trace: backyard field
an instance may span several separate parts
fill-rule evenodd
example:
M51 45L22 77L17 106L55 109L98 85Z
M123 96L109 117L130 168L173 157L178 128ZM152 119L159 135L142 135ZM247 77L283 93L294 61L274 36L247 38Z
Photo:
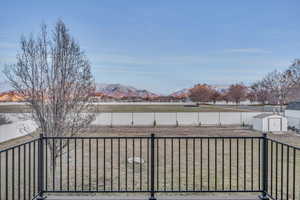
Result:
M44 143L49 147L56 145L66 145L57 158L57 167L54 171L51 166L52 155L48 148L45 161L45 186L48 191L78 190L85 191L114 191L118 190L145 191L149 189L149 173L150 159L148 138L139 138L154 133L158 138L155 142L155 189L159 191L226 190L259 190L262 184L261 175L261 140L256 138L261 136L261 133L235 126L219 127L143 128L107 128L94 126L88 129L88 133L83 134L77 139L49 139ZM275 194L275 183L278 182L277 188L283 187L283 192L277 194L285 196L289 190L288 199L292 199L293 187L287 188L288 180L286 176L287 166L290 166L290 176L300 173L300 168L298 164L293 173L293 165L292 148L287 158L287 147L274 144L270 141L269 150L274 158L268 174L273 176L271 193ZM36 185L34 170L37 164L33 158L36 153L28 153L29 149L34 150L38 145L35 142L21 147L20 161L27 169L21 173L28 174L31 179L21 174L20 178L21 186L20 192L22 197L24 184L34 192ZM284 135L271 134L267 137L300 147L300 137L291 132ZM0 150L33 139L28 136L1 144ZM179 136L188 137L226 136L231 137L242 136L255 138L240 139L228 138L219 139L195 138L175 138ZM1 180L5 181L5 160L6 156L2 153L1 160ZM128 158L138 157L144 160L140 163L129 163ZM300 163L300 152L297 152L295 162ZM12 153L8 152L8 163L12 163ZM124 138L118 139L113 137L125 137L123 136L135 138ZM15 174L14 182L18 181L17 174ZM296 191L297 198L300 192L297 187ZM300 183L298 175L295 183ZM9 167L7 173L13 173ZM5 190L4 183L0 189ZM288 164L280 165L281 161ZM29 199L31 194L25 194ZM11 177L8 182L12 185ZM19 157L16 150L15 157ZM279 155L282 150L284 156ZM279 153L275 154L276 147ZM278 167L275 161L276 154L277 161ZM10 186L8 191L13 191ZM14 188L16 196L18 192ZM280 170L285 172L280 174ZM27 153L23 152L25 148Z

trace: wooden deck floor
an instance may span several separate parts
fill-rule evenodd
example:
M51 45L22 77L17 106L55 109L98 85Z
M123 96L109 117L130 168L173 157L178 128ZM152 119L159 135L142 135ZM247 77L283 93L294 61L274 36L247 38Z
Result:
M208 196L202 196L204 195L199 196L193 195L194 196L188 195L183 195L181 196L156 196L157 200L259 200L258 195L227 195L221 196L223 195L213 196L214 195ZM51 195L47 196L46 200L148 200L149 196L54 196Z

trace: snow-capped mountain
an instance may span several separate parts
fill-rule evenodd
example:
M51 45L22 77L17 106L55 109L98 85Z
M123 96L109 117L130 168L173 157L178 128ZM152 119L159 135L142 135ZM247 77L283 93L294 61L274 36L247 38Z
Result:
M159 96L157 94L150 92L144 89L137 89L131 86L127 86L119 84L96 84L96 92L102 93L105 95L110 96L115 98L130 97L143 97L141 98L149 97L151 98Z
M184 89L182 89L180 90L170 94L169 96L180 98L188 97L190 93L189 89L190 90L191 89L186 88Z
M190 94L190 89L192 88L185 88L170 94L169 96L178 97L176 98L181 98L188 97ZM222 85L214 85L211 87L220 92L226 91L229 87L230 86Z

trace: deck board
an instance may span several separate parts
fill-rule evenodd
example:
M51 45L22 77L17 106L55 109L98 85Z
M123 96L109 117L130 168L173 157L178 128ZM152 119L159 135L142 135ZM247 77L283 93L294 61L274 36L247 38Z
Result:
M156 196L157 200L259 200L258 196L256 195L235 195L213 196L200 196L192 195L194 196L189 195L183 196L185 195L179 196L175 196L169 195L171 196ZM148 200L149 196L54 196L50 195L52 196L47 196L46 200Z

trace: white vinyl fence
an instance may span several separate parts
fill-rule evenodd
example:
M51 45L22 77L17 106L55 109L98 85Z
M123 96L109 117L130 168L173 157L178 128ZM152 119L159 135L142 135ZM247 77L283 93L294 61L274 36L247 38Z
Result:
M91 125L108 126L125 126L129 127L134 126L165 126L205 126L228 125L251 125L252 119L255 115L261 114L261 112L186 112L152 113L148 112L140 113L134 113L130 112L128 113L98 113L95 120ZM29 134L35 130L38 126L31 120L26 120L22 119L23 114L5 114L12 122L12 123L0 126L0 142L6 141L12 139ZM294 123L300 125L299 118Z
M289 116L286 116L286 117L288 121L288 127L298 129L296 130L300 130L300 118L293 117Z
M6 116L11 123L2 125L0 125L0 142L2 142L16 138L27 135L27 134L31 133L36 130L37 126L33 121L29 119L24 119L26 118L26 114L16 114L10 113L8 114L4 114L4 116Z
M177 112L145 113L136 113L129 112L125 113L101 113L97 114L96 119L92 124L94 125L107 126L164 126L198 126L205 125L203 126L212 125L210 126L219 125L251 125L252 119L255 115L261 114L263 112Z

